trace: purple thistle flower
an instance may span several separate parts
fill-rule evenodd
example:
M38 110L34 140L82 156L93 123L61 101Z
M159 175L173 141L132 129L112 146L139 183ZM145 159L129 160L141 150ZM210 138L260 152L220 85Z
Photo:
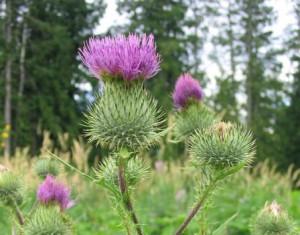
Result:
M141 78L145 80L155 75L159 70L160 56L156 52L156 47L152 33L147 37L145 33L140 37L135 34L129 34L128 37L122 36L98 38L100 37L93 37L86 41L83 48L79 50L79 54L83 63L85 64L93 75L98 78L109 75L115 77L122 77L124 80L129 81L135 80Z
M37 191L37 195L38 201L39 201L45 204L55 201L59 204L62 211L63 211L69 208L75 204L75 200L70 200L70 195L71 191L70 188L65 188L64 185L60 184L60 183L55 181L55 180L52 175L47 175L45 182L40 185Z
M189 100L192 99L199 101L202 99L202 89L198 81L192 78L190 74L189 73L185 73L185 74L180 75L175 86L175 89L173 93L173 101L176 108L180 110L184 108L185 108L188 103Z

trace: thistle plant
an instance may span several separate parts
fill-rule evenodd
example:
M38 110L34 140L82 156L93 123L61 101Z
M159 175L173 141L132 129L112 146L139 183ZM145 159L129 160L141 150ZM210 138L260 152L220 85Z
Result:
M252 217L250 225L251 234L256 235L295 235L297 234L295 222L291 219L285 210L275 201L270 204L266 203L265 207Z
M249 165L253 159L255 151L254 148L254 143L251 132L245 128L234 124L224 122L220 122L205 129L198 129L194 135L190 139L190 147L189 149L192 163L196 168L201 170L202 176L201 181L196 185L195 204L191 212L175 234L177 235L181 234L204 204L215 189L225 178L233 174L242 168Z
M94 37L90 38L79 51L80 58L93 76L102 81L104 85L103 92L96 94L95 102L90 105L89 109L85 114L85 134L91 142L112 149L112 154L105 159L94 172L93 176L85 174L53 154L52 156L87 179L107 189L110 198L114 207L121 217L123 221L124 228L127 234L144 234L133 205L132 201L137 183L146 178L148 174L148 168L141 157L141 150L146 149L158 142L160 138L172 128L163 128L164 123L163 114L157 106L157 102L143 86L144 81L155 75L159 70L160 57L156 50L153 34L139 36L134 33L127 36L106 37L102 38ZM173 93L174 105L177 111L174 132L176 140L172 142L188 140L192 164L203 173L203 182L196 187L195 204L193 209L176 233L178 235L182 233L200 209L216 187L223 179L248 165L252 161L254 153L254 144L251 133L243 127L235 124L220 122L220 117L202 102L203 94L201 86L189 73L180 75ZM60 201L54 196L46 195L53 200ZM51 177L45 180L51 182ZM43 187L47 188L47 181Z
M128 37L123 36L99 38L92 38L88 40L80 51L80 56L83 62L94 76L104 82L104 89L102 94L97 95L95 103L91 105L89 112L86 115L86 133L90 141L113 148L113 157L105 162L96 172L97 177L96 182L106 187L112 193L111 198L114 204L122 218L126 229L129 234L143 234L142 229L139 223L131 201L131 197L134 186L147 173L147 169L140 160L131 160L136 156L138 151L142 149L147 148L156 143L164 133L161 127L163 123L162 112L157 107L157 103L143 87L143 82L156 74L159 69L160 57L156 52L153 34L140 36L133 34L129 34Z
M12 234L14 235L18 234L25 235L44 235L48 234L57 235L72 235L72 223L69 217L63 212L75 204L75 201L70 199L71 189L66 187L55 179L53 172L56 174L60 171L58 167L55 171L54 169L57 164L53 159L47 158L42 158L36 162L35 169L38 176L46 174L45 182L40 185L37 191L37 200L32 206L32 208L29 212L25 214L20 210L20 206L24 205L23 199L26 195L24 188L24 182L22 181L20 176L14 174L0 164L0 204L10 210L16 215L13 220L14 225Z

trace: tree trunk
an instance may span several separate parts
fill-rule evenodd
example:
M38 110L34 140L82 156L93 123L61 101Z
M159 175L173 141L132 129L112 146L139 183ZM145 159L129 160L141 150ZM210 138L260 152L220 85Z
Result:
M4 114L5 124L11 126L11 78L12 56L11 52L12 44L12 12L12 1L10 0L6 0L6 7L5 28L5 38L6 52L5 73L5 99ZM4 157L8 159L10 156L10 138L5 139Z
M16 130L18 127L20 111L22 104L23 95L25 80L26 79L25 75L25 62L26 50L26 46L28 34L28 28L27 23L25 18L23 19L24 21L22 31L22 35L20 53L19 62L20 62L19 66L20 74L20 78L18 90L18 101L16 109L15 121L14 124ZM15 135L14 140L14 145L17 145L18 140L17 139L17 135Z
M246 82L247 105L247 126L251 126L252 122L253 104L253 81L252 72L253 46L253 36L252 13L253 1L251 0L247 0L247 14L248 19L247 23L246 42L247 61Z

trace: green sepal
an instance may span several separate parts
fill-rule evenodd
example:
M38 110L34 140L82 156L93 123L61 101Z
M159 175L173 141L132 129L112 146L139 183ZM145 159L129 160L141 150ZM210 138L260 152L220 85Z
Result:
M253 215L250 221L250 230L252 235L294 235L298 234L296 225L293 219L291 219L286 211L279 205L275 201L271 204L266 203L265 207L257 213Z
M201 102L194 102L189 104L186 108L180 111L176 114L176 120L175 124L174 131L175 140L172 140L172 142L179 142L184 140L194 134L197 130L200 131L220 121L220 117L211 109Z
M49 174L53 176L55 176L59 175L60 171L60 168L57 162L49 156L39 158L35 163L35 167L34 165L35 172L39 177L44 178Z
M23 200L22 191L22 183L19 176L15 175L12 173L8 171L3 171L1 172L0 173L0 202L5 205L13 208L14 207L14 203L21 204Z
M73 234L72 231L72 224L70 218L61 212L59 207L51 205L52 206L42 206L42 205L37 208L31 216L25 220L25 224L21 228L23 235L50 235L48 234L55 235L69 235Z
M214 169L226 172L228 170L229 175L231 171L235 172L235 168L239 169L243 166L249 164L253 159L255 152L255 146L253 138L252 133L243 126L234 124L221 122L214 125L206 129L201 131L197 131L191 138L190 143L190 150L192 161L194 165L208 165L214 168Z
M91 106L89 112L85 114L86 118L85 126L86 128L86 134L89 138L89 140L101 145L113 147L119 149L126 147L135 150L140 147L143 148L147 148L158 142L160 137L164 134L161 127L163 122L162 118L163 114L162 111L157 108L157 103L153 97L143 88L142 82L126 83L124 81L112 80L105 83L103 94L96 96L96 101Z

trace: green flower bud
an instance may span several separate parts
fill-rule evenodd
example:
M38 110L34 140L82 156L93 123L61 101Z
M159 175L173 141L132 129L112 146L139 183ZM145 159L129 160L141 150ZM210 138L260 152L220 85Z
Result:
M38 176L42 178L44 178L49 174L53 176L57 176L60 172L60 168L57 162L49 157L42 157L37 160L35 164L35 171Z
M229 167L233 167L237 166L241 164L245 164L250 163L252 159L255 152L254 149L254 143L251 132L246 130L244 127L238 125L234 125L230 123L221 122L204 130L200 130L196 132L196 134L191 137L190 146L190 151L192 156L192 160L195 164L200 165L208 165L216 169L223 169Z
M11 205L11 204L13 200L19 204L22 200L21 192L22 186L21 182L18 176L15 175L8 171L0 171L0 202L1 202L6 205Z
M126 169L125 173L126 181L127 182L129 186L134 186L139 182L144 179L149 175L149 168L148 168L143 160L138 158L132 158L126 162ZM100 181L104 181L107 185L119 188L118 177L118 168L115 157L110 157L105 160L99 167L95 172L97 177Z
M104 89L104 95L97 97L95 104L91 108L87 115L86 128L87 126L86 135L89 137L90 141L96 141L97 144L111 145L116 148L127 147L134 149L140 147L145 148L158 141L159 138L162 134L160 126L162 124L161 119L162 113L158 110L156 101L144 90L141 82L127 83L121 80L115 80L111 81L106 81Z
M39 206L36 210L32 216L26 220L24 226L21 228L24 235L72 235L71 223L70 219L65 215L61 213L59 207L49 206L47 207L43 206Z
M0 164L0 173L3 172L5 172L9 170L4 166Z
M295 235L297 234L295 225L294 221L290 218L289 217L286 211L282 209L282 207L276 202L271 203L273 204L268 205L268 204L251 219L250 226L251 234L256 235Z
M197 102L193 103L192 103L184 109L177 113L176 119L176 123L174 129L174 135L175 135L177 139L182 140L187 139L185 138L189 137L197 131L195 130L201 130L206 128L218 122L219 122L219 118L214 111L213 111L202 103Z

